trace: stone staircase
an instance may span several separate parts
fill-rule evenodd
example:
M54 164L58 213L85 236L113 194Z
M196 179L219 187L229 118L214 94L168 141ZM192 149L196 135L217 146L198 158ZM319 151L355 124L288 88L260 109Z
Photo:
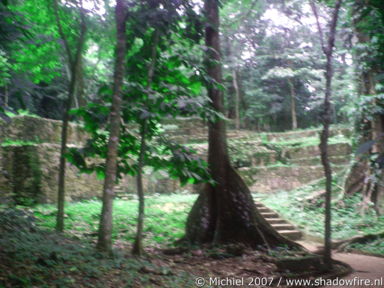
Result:
M114 191L114 195L115 199L128 200L134 199L133 198L137 195L135 194L127 193L126 189L120 184L116 185L115 184Z
M287 238L295 241L301 239L303 235L301 231L300 231L293 225L284 219L281 218L277 213L260 202L255 202L257 208L260 213L269 224L279 233L283 236Z

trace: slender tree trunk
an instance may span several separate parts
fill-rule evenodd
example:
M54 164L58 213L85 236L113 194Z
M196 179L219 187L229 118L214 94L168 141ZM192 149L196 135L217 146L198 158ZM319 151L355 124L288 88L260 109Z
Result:
M78 67L77 76L76 91L76 95L77 103L78 107L82 107L86 105L85 92L84 72L84 66L83 68L84 62L83 56L82 58L81 56L80 61Z
M268 247L283 244L293 247L299 246L286 239L276 232L265 220L257 210L250 191L236 171L231 167L227 149L225 121L219 119L209 122L209 133L208 162L211 175L217 185L205 185L188 216L186 228L185 240L190 243L199 244L208 243L212 244L241 243L255 248L262 244ZM206 58L206 66L208 75L218 83L222 83L222 78L219 33L219 13L217 0L206 0L204 6L207 21L205 33L205 41L208 48ZM224 113L222 92L215 85L211 84L207 87L212 107L216 112Z
M142 256L144 252L142 241L143 237L143 231L145 211L144 212L145 204L143 178L144 157L147 150L147 146L146 141L148 126L148 122L145 118L141 126L141 131L140 135L141 139L140 144L140 151L138 167L137 176L136 178L137 182L137 193L139 200L139 212L137 222L137 228L135 242L133 245L132 253L133 255ZM160 35L159 30L155 30L152 39L152 46L151 61L148 68L147 83L147 89L151 88L155 71L156 62L157 58L157 48L159 41L159 37Z
M9 98L9 92L8 85L7 83L4 87L4 100L3 104L5 108L8 108Z
M81 22L80 27L80 35L77 44L75 54L73 57L69 47L66 36L62 30L57 1L54 1L54 9L60 37L62 38L67 54L68 61L71 71L70 81L68 89L68 98L67 98L63 114L61 137L60 160L59 168L58 191L58 208L56 220L56 230L60 232L64 231L64 212L65 190L66 161L65 155L67 151L67 144L69 120L69 111L73 104L75 94L75 90L77 78L78 65L79 65L85 40L86 26L84 12L80 11Z
M238 83L238 79L237 75L238 75L237 71L234 67L234 69L232 72L233 81L233 85L235 92L235 126L238 131L240 128L240 92Z
M373 185L372 183L373 189L370 199L368 200L373 202L375 211L378 216L384 214L384 152L384 115L375 115L375 119L374 119L372 124L373 128L373 139L376 139L377 143L373 146L373 153L377 154L379 158L379 164L376 164L375 171L377 179Z
M381 215L383 207L382 208L383 203L382 203L384 195L384 164L376 164L375 167L371 167L372 172L375 176L371 184L372 192L367 195L367 201L374 203L374 209L377 215ZM380 163L384 161L384 114L376 114L371 122L372 130L372 140L376 141L372 148L372 153L377 155L378 159L383 159L378 161ZM371 82L370 86L372 89L370 95L376 95L377 93L375 86L376 82L371 74ZM375 98L374 103L375 107L380 105L379 101Z
M297 121L296 104L296 97L295 88L293 84L291 79L288 79L288 84L290 89L291 99L291 110L292 128L293 130L297 129L298 126Z
M364 196L367 192L369 187L367 179L369 179L368 175L371 169L368 157L359 157L355 163L352 166L344 184L344 190L346 194L352 195L355 193L360 192ZM357 135L359 145L372 140L372 121L365 121L363 118L356 121L355 126L355 132ZM357 90L359 95L369 95L373 92L372 81L372 71L361 73L356 77L357 86ZM364 43L369 40L365 36L358 32L357 33L359 41ZM358 61L358 55L353 55L356 57L356 61ZM356 74L358 70L355 66Z
M333 52L335 41L336 30L340 8L342 0L337 0L332 16L329 33L327 41L327 46L325 46L321 27L319 21L315 4L312 2L312 8L315 15L320 36L323 50L326 57L326 83L323 116L323 128L320 139L320 143L321 159L326 179L325 210L325 225L324 248L324 263L329 270L332 269L331 234L331 209L332 187L332 172L328 152L328 147L329 129L331 121L331 102L332 90L331 88L333 76L333 67L332 63L333 59Z
M138 163L137 188L138 197L139 201L139 206L137 226L137 231L135 240L132 251L132 255L142 256L144 251L143 249L142 240L143 229L145 213L145 202L143 185L142 174L143 174L144 158L147 149L146 145L147 129L148 122L145 118L142 124L140 136L141 138L140 149L140 153ZM155 29L153 36L152 46L151 61L148 68L147 80L147 84L146 86L147 90L151 88L153 80L154 72L156 63L157 55L157 48L159 40L159 31Z
M326 179L325 209L325 230L324 241L325 239L324 248L324 262L329 269L333 268L332 267L331 242L331 209L332 187L332 172L328 152L328 148L329 128L331 120L330 117L330 100L331 92L332 70L331 58L327 56L326 89L326 94L324 102L323 129L321 135L320 149L321 151L321 159Z
M103 252L112 253L112 218L114 191L114 187L116 179L118 150L120 132L121 110L121 91L123 83L126 47L126 8L124 4L124 0L117 0L116 2L115 13L117 32L116 55L114 77L112 104L109 122L110 120L110 131L106 163L105 178L103 190L102 205L102 209L99 227L97 247L98 250Z
M147 127L147 123L144 119L144 122L142 126L142 130L140 134L141 135L140 152L138 162L138 173L136 178L137 182L137 190L139 202L138 216L137 225L137 229L136 236L132 251L132 255L142 256L144 251L143 249L142 240L143 229L145 213L145 203L143 183L142 177L144 162L144 157L146 150L146 141Z

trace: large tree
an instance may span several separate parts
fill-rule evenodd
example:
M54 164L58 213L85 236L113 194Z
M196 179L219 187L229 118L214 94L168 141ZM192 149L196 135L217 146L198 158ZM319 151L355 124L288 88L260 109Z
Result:
M354 29L358 44L354 50L355 70L357 82L357 90L360 99L358 112L359 110L360 114L357 118L356 125L356 131L358 135L360 146L357 152L358 158L346 180L345 187L346 193L351 194L357 192L362 193L363 199L363 208L369 208L369 203L373 202L375 210L378 214L383 213L384 185L384 146L383 142L384 128L384 114L383 85L384 65L382 64L384 59L384 31L383 27L384 21L384 7L381 1L364 1L360 0L351 3L351 11Z
M199 244L209 243L213 244L240 243L253 247L264 244L268 247L284 244L291 246L295 244L281 236L267 223L257 210L250 191L241 178L231 165L229 159L227 145L225 120L219 119L209 121L209 137L208 160L211 175L216 185L206 184L194 204L187 220L185 240L190 243ZM222 79L221 56L219 33L219 15L218 0L205 0L204 7L206 19L205 33L206 53L206 70L210 80L207 84L208 95L211 100L212 109L223 114L223 97L221 87Z

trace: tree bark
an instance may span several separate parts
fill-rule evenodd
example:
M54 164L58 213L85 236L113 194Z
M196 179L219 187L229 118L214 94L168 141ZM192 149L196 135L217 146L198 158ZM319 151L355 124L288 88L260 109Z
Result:
M144 119L141 128L141 134L140 153L138 163L137 188L138 197L139 201L139 206L137 226L137 231L135 240L132 251L132 255L142 256L144 252L142 242L142 236L144 223L145 211L145 202L142 175L144 163L144 159L145 153L147 149L146 145L147 129L148 124L146 119ZM152 85L156 62L157 56L157 48L159 40L159 31L155 29L153 36L151 59L148 69L147 82L146 89L150 89Z
M118 148L120 132L121 108L121 91L123 83L126 47L126 8L124 4L124 0L116 0L115 14L117 31L116 55L114 77L112 104L109 121L110 121L110 131L106 163L105 178L103 189L102 205L102 209L99 227L97 247L98 250L103 252L112 253L112 216L114 192L114 187L116 179L117 166Z
M379 215L383 213L384 197L384 168L378 169L380 164L372 163L370 156L377 155L379 158L384 156L384 115L377 113L374 115L366 115L370 112L365 110L365 114L357 122L359 138L358 142L362 145L370 141L376 141L368 153L368 155L361 155L351 169L344 186L345 193L352 194L360 192L363 198L363 214L369 207L370 202L373 202L375 211ZM356 71L358 82L358 95L372 95L372 105L381 105L374 97L378 92L375 88L376 84L376 76L382 73L383 69L381 64L377 63L371 64L361 72L356 67ZM364 29L364 25L362 25L368 16L367 9L379 9L382 7L378 7L371 1L367 1L359 0L354 3L353 9L355 34L358 42L364 45L368 45L371 41L369 34ZM357 62L363 62L359 54L354 55Z
M294 130L298 128L297 120L296 105L296 96L294 84L293 84L291 79L288 79L288 84L290 89L291 99L291 111L292 129Z
M68 96L63 113L61 137L60 159L59 168L58 191L58 196L57 205L58 209L56 219L56 231L62 232L64 229L64 212L65 190L66 160L65 155L67 151L68 128L70 119L69 111L72 107L75 95L75 90L80 61L85 40L86 27L84 11L80 10L81 23L80 26L80 33L76 48L75 55L73 56L67 41L67 39L62 29L61 23L59 15L59 10L57 0L54 0L54 9L58 28L60 36L64 44L68 61L71 71L70 81L68 89Z
M233 85L235 92L235 126L238 131L240 128L240 92L238 82L238 74L236 69L234 67L232 73L233 81Z
M9 92L8 85L7 83L4 87L4 97L3 106L6 108L8 108L9 98Z
M311 5L316 18L318 28L323 50L326 57L326 81L323 116L323 128L320 139L321 162L324 168L324 172L326 180L325 209L325 224L324 247L324 263L330 271L332 268L331 223L331 209L332 187L332 171L329 159L328 150L329 129L331 122L331 102L332 90L331 88L333 76L333 52L335 44L335 39L337 23L342 0L338 0L335 5L330 24L329 35L327 41L327 45L325 46L322 32L315 4L312 1Z
M228 154L225 122L219 119L209 122L209 133L208 162L211 175L216 185L205 185L188 216L185 239L190 243L201 245L205 243L212 244L241 243L256 248L263 245L269 247L285 244L291 247L299 246L278 234L265 220L257 210L250 191L236 171L231 167ZM204 7L207 21L205 31L205 41L208 48L206 58L207 74L217 83L222 83L222 77L219 32L219 13L217 0L205 0ZM223 113L223 97L221 92L214 83L210 83L207 88L212 107L215 111Z
M144 121L141 131L140 136L141 134L140 152L138 162L138 173L136 178L137 182L137 191L139 203L138 212L137 226L137 230L135 240L132 251L132 255L142 256L144 251L143 249L142 238L144 222L145 212L145 202L142 175L144 163L144 158L146 150L146 141L147 127L147 123L148 122Z

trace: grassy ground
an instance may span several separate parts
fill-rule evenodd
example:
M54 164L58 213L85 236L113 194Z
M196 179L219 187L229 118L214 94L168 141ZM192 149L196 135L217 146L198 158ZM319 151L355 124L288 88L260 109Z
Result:
M149 196L146 200L145 241L145 245L170 245L179 238L183 236L186 216L196 198L196 195L175 195ZM98 229L100 210L101 212L101 202L96 200L87 201L67 204L65 212L65 230L70 234L80 237L94 234ZM138 200L116 200L114 203L114 219L113 224L114 228L113 237L119 239L133 241L136 229L137 210ZM56 207L52 205L39 205L33 208L34 215L41 221L39 225L46 228L53 229L55 225L55 215Z
M187 214L196 198L196 195L163 195L159 196L151 196L146 199L145 244L149 246L168 246L178 239L183 236L185 223ZM322 237L324 232L324 207L321 199L313 202L304 199L323 184L321 182L292 191L273 194L261 200L265 204L279 213L285 218L297 225L300 229L311 235ZM357 213L361 199L357 196L346 198L342 201L335 201L333 207L333 239L347 239L358 234L373 234L384 230L384 216L377 218L373 211L369 211L363 215ZM94 236L97 230L101 203L97 200L67 204L65 224L67 233L81 238ZM114 204L114 239L133 241L136 229L137 205L137 200L116 200ZM33 210L35 216L42 221L38 224L49 229L54 229L56 207L52 205L38 205ZM384 254L383 243L367 244L367 249L379 254ZM364 247L359 246L360 250Z

